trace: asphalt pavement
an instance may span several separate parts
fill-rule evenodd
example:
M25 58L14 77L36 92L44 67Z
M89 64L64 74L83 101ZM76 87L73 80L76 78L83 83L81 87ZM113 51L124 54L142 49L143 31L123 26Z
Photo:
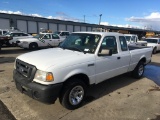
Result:
M9 110L7 108L2 102L1 100L0 103L0 120L16 120Z

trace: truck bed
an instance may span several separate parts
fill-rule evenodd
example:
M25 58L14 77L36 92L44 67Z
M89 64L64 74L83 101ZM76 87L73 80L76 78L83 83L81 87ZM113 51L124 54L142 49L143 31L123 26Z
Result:
M148 48L150 47L142 46L138 46L128 45L128 47L130 51L132 50L139 49Z

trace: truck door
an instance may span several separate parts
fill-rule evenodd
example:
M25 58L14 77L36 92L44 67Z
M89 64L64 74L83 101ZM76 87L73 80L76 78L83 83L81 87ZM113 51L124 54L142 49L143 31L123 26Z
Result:
M128 63L130 59L130 56L128 59L129 51L127 55L125 55L125 54L121 56L120 50L118 53L116 38L115 36L106 36L103 40L101 46L99 50L99 52L96 58L96 83L97 83L101 82L105 80L121 74L127 72L129 63ZM112 50L112 54L110 57L109 52L110 48ZM125 42L126 44L126 41L124 37ZM108 55L106 54L108 51ZM128 58L126 59L128 60L123 60L125 59ZM102 54L105 53L104 55ZM128 50L128 47L127 48Z

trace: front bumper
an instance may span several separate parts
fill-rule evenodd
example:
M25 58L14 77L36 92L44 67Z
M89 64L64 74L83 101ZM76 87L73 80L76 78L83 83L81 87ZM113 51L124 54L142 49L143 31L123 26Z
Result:
M63 84L62 83L51 85L44 85L31 81L33 82L29 82L25 77L15 70L13 72L13 78L15 82L16 86L17 89L21 92L29 96L34 99L35 99L44 103L50 104L54 103L59 95L61 89Z

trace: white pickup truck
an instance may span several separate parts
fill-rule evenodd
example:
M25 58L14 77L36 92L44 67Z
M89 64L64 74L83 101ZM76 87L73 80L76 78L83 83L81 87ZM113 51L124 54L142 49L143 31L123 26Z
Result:
M15 61L15 68L13 74L13 78L15 82L16 86L18 90L39 101L46 103L54 103L59 96L60 103L65 107L69 109L75 109L79 107L83 101L86 94L86 88L93 84L97 84L103 81L108 79L119 75L124 73L131 72L136 79L142 77L144 70L144 66L151 61L152 48L142 47L144 48L133 46L129 48L127 45L126 40L123 34L108 32L110 33L102 32L76 32L68 36L64 42L57 48L53 48L31 52L18 56Z
M59 36L59 35L52 33L43 33L39 34L31 38L19 39L17 41L18 46L22 48L33 49L41 48L46 47L54 47L59 45L64 39Z

